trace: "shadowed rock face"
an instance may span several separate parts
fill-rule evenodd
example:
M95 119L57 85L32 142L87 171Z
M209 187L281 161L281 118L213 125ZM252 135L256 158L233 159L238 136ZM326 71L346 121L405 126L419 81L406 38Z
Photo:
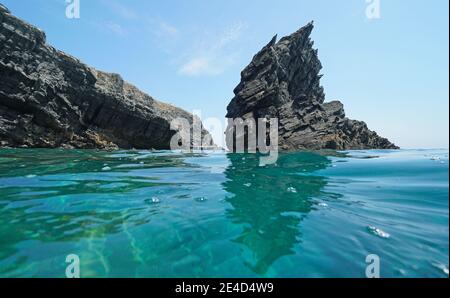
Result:
M183 110L156 100L124 81L119 75L106 73L94 69L82 63L77 59L55 49L46 43L45 33L13 16L4 6L0 5L0 146L91 148L143 148L167 149L175 132L170 130L170 123L172 119L180 117L185 118L192 122L192 115ZM203 130L204 135L209 134Z
M285 150L308 149L369 149L373 148L390 149L398 148L386 139L369 130L364 122L349 119L345 117L343 105L338 101L324 103L325 97L324 90L320 83L320 71L322 67L310 36L313 26L311 22L296 32L276 42L276 36L255 56L252 61L241 73L241 81L234 91L235 95L228 107L227 118L279 118L279 147ZM228 148L231 148L231 137L227 137ZM232 132L229 126L228 133Z

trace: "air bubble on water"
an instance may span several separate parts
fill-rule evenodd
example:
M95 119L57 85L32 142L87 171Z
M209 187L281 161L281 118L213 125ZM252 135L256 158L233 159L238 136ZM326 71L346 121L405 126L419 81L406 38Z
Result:
M31 175L27 175L26 178L35 178L36 176L37 175L29 174Z
M323 207L328 207L328 204L327 204L323 202L322 202L318 204L318 206Z
M196 199L195 197L195 201L200 202L204 202L208 200L204 197L197 197Z
M293 193L297 193L297 190L293 187L289 187L287 190L288 192Z
M160 199L157 197L152 197L150 201L152 204L156 204L160 203Z
M250 183L244 183L246 184L242 184L247 187L251 187L252 184Z
M102 171L109 171L112 169L108 166L106 166L102 168Z
M373 226L369 226L368 229L371 233L379 237L387 239L390 238L390 234L385 232L382 230Z
M399 274L402 276L406 276L406 271L403 269L398 269Z
M443 271L443 273L446 273L444 274L449 275L449 271L448 267L445 266L445 265L438 263L433 263L433 266Z

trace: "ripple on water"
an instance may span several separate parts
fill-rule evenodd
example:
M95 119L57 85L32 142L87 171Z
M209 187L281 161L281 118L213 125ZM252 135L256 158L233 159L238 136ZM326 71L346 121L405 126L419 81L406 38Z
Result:
M383 259L382 277L448 277L448 153L434 150L416 151L363 151L334 155L312 152L280 153L277 165L259 166L259 160L251 155L225 154L219 155L140 151L54 150L35 149L25 150L0 149L0 234L3 240L0 246L0 277L64 276L64 255L62 264L54 258L72 252L87 256L85 277L226 277L238 275L244 277L364 277L361 260L354 258L369 252L378 253ZM354 156L379 156L379 158L351 158ZM430 156L437 156L436 161L430 161ZM38 273L28 268L41 268Z
M449 270L447 266L443 264L439 263L433 263L433 266L440 270L445 274L448 276L449 274Z

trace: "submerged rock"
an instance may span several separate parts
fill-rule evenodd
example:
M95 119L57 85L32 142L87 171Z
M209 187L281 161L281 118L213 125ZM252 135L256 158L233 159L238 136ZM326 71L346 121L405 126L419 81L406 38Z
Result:
M99 71L60 51L47 44L45 33L12 15L2 4L0 10L0 147L24 147L109 148L168 149L175 131L170 130L171 119L182 117L192 122L192 115L184 110L158 101L126 82L117 74L112 74ZM203 135L209 134L203 130Z
M254 57L252 61L241 73L241 81L234 91L235 96L228 106L228 118L256 119L261 118L278 118L279 142L280 148L285 150L308 149L334 149L338 150L353 149L369 149L373 148L394 149L399 148L388 140L379 136L368 128L364 122L353 120L346 118L342 102L336 101L324 103L325 97L324 90L320 83L322 66L318 58L317 51L313 46L310 36L313 29L312 21L291 35L283 38L278 43L276 36L258 53ZM231 149L233 139L231 135L233 127L227 128L227 144Z

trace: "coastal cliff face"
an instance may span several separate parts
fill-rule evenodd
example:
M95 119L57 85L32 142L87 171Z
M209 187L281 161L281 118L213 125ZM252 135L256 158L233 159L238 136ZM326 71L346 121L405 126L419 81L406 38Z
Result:
M45 33L38 29L13 16L4 6L0 5L0 147L52 147L110 149L115 148L168 149L172 136L176 133L170 127L171 120L180 117L192 121L192 114L154 99L123 80L119 75L101 72L82 63L77 59L57 50L46 43ZM209 134L203 129L204 136Z
M313 149L337 149L337 150L378 148L383 149L394 149L399 148L388 140L379 136L368 128L364 122L353 120L346 118L342 103L338 101L324 103L325 97L324 90L320 83L321 75L319 74L322 67L310 36L313 29L312 21L291 35L283 38L277 42L275 37L258 53L254 57L252 61L241 73L241 81L234 91L235 96L229 104L227 118L257 119L262 118L279 118L279 147L284 150ZM227 137L228 148L231 148L232 137ZM230 126L227 131L232 132Z

